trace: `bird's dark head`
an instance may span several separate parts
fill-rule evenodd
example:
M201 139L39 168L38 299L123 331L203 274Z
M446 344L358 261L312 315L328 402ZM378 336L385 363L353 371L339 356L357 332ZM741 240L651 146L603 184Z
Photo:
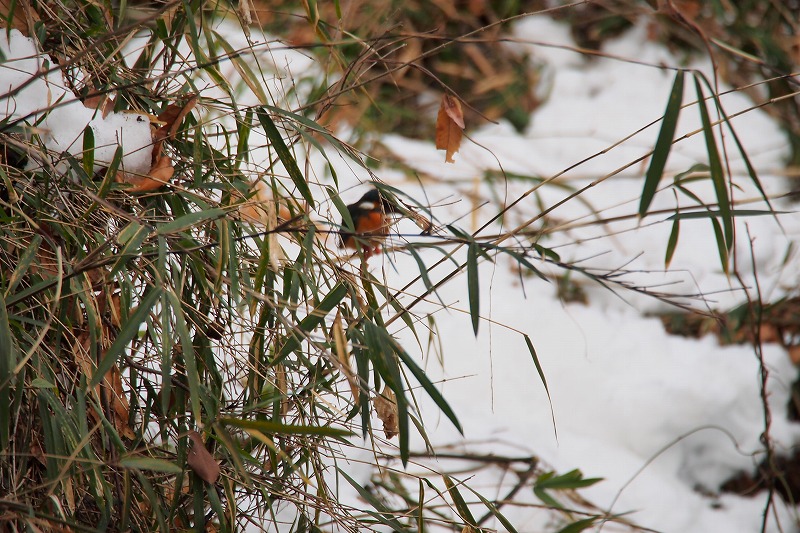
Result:
M398 213L398 207L389 201L382 195L378 189L371 189L366 192L356 204L361 209L365 211L380 210L386 213Z

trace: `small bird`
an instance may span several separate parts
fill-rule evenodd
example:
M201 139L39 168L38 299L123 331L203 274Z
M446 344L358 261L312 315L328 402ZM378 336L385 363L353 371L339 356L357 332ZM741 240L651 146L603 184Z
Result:
M342 229L339 233L340 239L339 246L363 251L365 259L374 254L380 254L381 245L388 235L390 227L393 221L392 216L402 214L396 206L383 197L377 189L372 189L367 192L355 203L346 206L350 215L355 231L353 232L346 229L346 221L342 221Z

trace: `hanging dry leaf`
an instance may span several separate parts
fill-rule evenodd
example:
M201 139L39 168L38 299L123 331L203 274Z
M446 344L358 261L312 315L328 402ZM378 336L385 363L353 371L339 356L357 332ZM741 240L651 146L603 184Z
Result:
M454 163L453 154L459 150L465 125L464 120L463 113L460 102L456 98L444 93L438 114L436 125L436 136L435 140L437 149L446 150L446 162Z
M333 323L332 330L335 345L335 349L343 372L351 389L354 404L359 404L360 392L356 374L353 370L350 363L350 355L347 341L342 322L342 317L340 309Z
M383 423L384 432L387 439L391 439L399 433L398 422L398 412L395 393L387 386L386 385L380 395L376 396L373 400L373 406L378 417Z
M199 433L195 431L189 431L188 436L191 441L190 449L187 454L187 462L190 468L202 479L210 484L214 484L220 476L220 467L206 448Z
M188 100L183 105L172 104L168 105L158 116L158 121L164 124L157 130L155 137L157 141L174 137L180 125L185 117L193 110L197 103L199 97L195 94L190 96Z
M18 30L24 35L28 37L36 34L33 30L34 24L41 21L40 17L32 7L30 1L0 0L0 13L2 16L0 19L0 27L5 27L6 23L10 22L10 27ZM13 16L10 21L11 9L12 4L14 4Z

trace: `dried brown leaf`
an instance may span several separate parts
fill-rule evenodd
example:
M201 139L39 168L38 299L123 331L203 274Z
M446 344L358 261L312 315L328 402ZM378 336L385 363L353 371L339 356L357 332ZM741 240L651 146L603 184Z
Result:
M168 183L174 174L174 168L169 156L163 155L158 158L147 176L140 176L121 172L117 174L117 181L128 183L133 186L127 190L130 192L138 193L154 191L159 189Z
M198 432L194 431L189 431L188 436L191 441L190 448L187 455L187 462L190 468L202 479L210 484L214 484L220 476L220 467L205 447L202 438Z
M114 110L115 100L107 94L97 94L83 100L84 106L89 109L95 109L100 111L101 115L104 119Z
M387 439L391 439L399 433L398 420L398 412L396 398L395 394L388 386L384 386L383 391L373 399L373 406L378 417L383 423L384 432Z
M436 125L436 136L435 141L437 149L446 150L446 162L454 163L453 156L459 150L465 125L460 102L456 98L444 93L438 114Z
M35 22L40 22L40 17L32 7L30 0L0 0L0 27L4 27L10 17L12 2L14 5L14 12L11 21L11 27L18 30L24 35L28 37L34 35L33 26Z
M159 140L173 137L177 131L184 118L193 110L197 103L198 99L198 95L191 95L189 99L182 105L172 104L168 105L158 117L159 121L163 123L156 133L156 138Z
M788 354L791 361L795 366L800 366L800 345L793 345L788 348Z
M350 355L346 338L342 322L341 312L339 311L333 323L332 330L337 355L345 376L351 389L353 400L356 405L359 403L360 393L356 374L352 369L350 362Z

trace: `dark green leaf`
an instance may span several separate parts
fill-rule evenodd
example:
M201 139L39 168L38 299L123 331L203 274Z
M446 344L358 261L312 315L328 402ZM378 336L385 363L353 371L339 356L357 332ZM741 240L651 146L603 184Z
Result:
M397 347L396 352L404 364L411 372L430 397L453 424L460 433L463 434L463 430L460 423L452 409L438 390L428 378L424 372L402 348Z
M297 329L306 334L314 330L324 319L327 315L344 297L347 293L347 286L341 283L339 283L327 294L315 309L314 309L298 324ZM292 333L281 349L272 364L277 364L299 347L302 341L302 336L295 332Z
M283 138L269 114L261 108L256 112L267 136L271 143L271 147L275 150L288 173L300 193L307 202L310 208L314 209L314 200L305 178L299 168L296 160L288 148Z
M176 474L182 472L182 468L172 462L166 460L148 457L125 457L120 460L120 466L139 470L146 470L167 473Z
M558 533L579 533L595 525L599 517L594 516L584 519L582 519L572 523L561 529Z
M468 525L472 527L477 527L477 524L468 506L458 490L457 486L449 476L445 474L443 477L446 487L455 506L457 512L463 521Z
M352 432L346 430L328 427L329 426L321 427L283 424L265 420L250 420L231 418L222 418L218 421L223 424L232 426L247 430L249 429L258 431L267 434L294 435L305 435L325 437L344 437L351 436Z
M11 425L15 419L11 415L12 385L15 377L14 372L18 357L17 348L11 330L6 305L2 295L0 295L0 450L7 450L11 433Z
M673 222L672 229L668 241L665 256L665 269L669 269L669 266L671 262L678 242L680 226L680 220L676 218Z
M531 355L537 371L545 389L547 395L551 413L551 416L555 430L556 425L553 408L552 401L546 379L537 354L535 349L529 336L525 333L524 337L526 344Z
M394 531L402 531L408 529L401 524L397 519L393 517L390 509L389 509L369 491L360 485L343 470L339 467L338 471L356 490L361 497L363 499L379 512L376 513L369 510L365 510L368 514Z
M645 217L660 182L671 149L682 104L684 81L684 74L683 70L677 70L663 118L661 129L657 138L650 164L646 173L639 209L639 217Z
M727 215L719 210L702 210L698 211L681 212L670 216L665 220L705 219L718 219ZM727 213L737 217L773 216L781 214L787 214L794 213L794 211L751 210L729 210Z
M206 221L218 218L225 215L228 210L224 208L212 208L201 211L188 213L176 219L164 224L157 226L156 235L168 235L182 232L199 224Z
M480 320L480 301L479 278L477 258L477 249L478 245L474 242L470 242L468 246L467 255L467 272L468 292L470 312L474 334L477 336Z
M724 238L722 242L718 242L718 246L725 246L726 250L731 250L734 238L733 233L733 219L732 208L729 198L727 185L713 129L706 104L705 98L699 77L695 76L695 85L698 101L698 105L709 161L710 172L715 191L724 230ZM724 270L727 272L727 265Z

